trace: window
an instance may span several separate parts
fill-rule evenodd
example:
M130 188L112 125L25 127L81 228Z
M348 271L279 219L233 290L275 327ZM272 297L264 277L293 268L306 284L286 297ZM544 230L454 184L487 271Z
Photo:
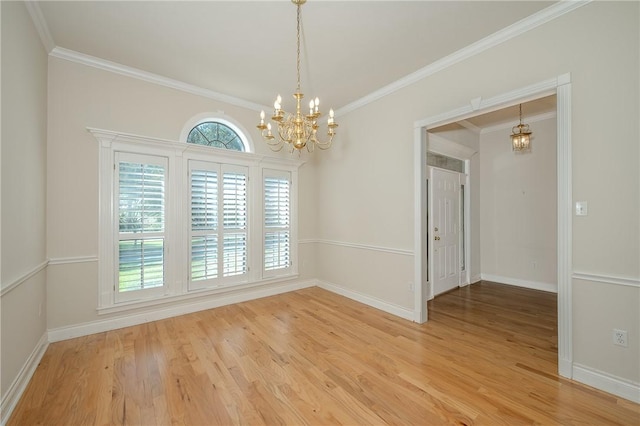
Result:
M186 140L189 143L208 146L225 149L245 152L245 146L240 135L229 126L217 121L205 121L195 126L189 133Z
M282 272L291 267L291 217L290 192L291 182L290 173L269 170L265 170L263 182L264 222L264 235L263 239L264 247L263 254L265 275L271 275Z
M165 225L165 188L167 165L166 158L119 153L116 157L117 171L115 200L118 206L117 247L117 276L116 299L120 301L138 297L136 291L150 292L155 290L155 294L162 291L165 284L164 275Z
M295 199L299 160L266 157L248 152L241 153L181 142L173 142L101 130L90 130L99 142L100 190L99 283L99 297L98 310L100 314L123 311L179 300L193 299L226 293L241 288L256 288L297 277L296 204Z
M189 161L191 219L190 232L190 277L189 288L194 289L217 286L236 281L248 271L247 255L248 249L247 221L248 217L247 204L247 185L248 169L244 167L199 161Z
M429 151L427 153L427 165L457 172L461 173L465 173L465 162L462 160L443 155Z

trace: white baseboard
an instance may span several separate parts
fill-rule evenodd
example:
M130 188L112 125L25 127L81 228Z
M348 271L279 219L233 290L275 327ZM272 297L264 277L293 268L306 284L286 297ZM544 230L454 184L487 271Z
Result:
M16 377L3 397L0 406L0 424L5 425L20 399L42 358L49 344L46 331L41 337L30 355Z
M519 279L488 274L481 274L481 280L491 281L498 283L510 285L553 293L557 293L557 286L556 284L533 281Z
M573 364L573 379L577 381L617 396L640 404L640 383L629 381L589 367L578 364Z
M480 274L479 274L472 276L470 279L471 284L474 284L480 281L481 281L482 278Z
M252 289L248 291L234 294L214 295L203 300L199 299L178 305L155 309L151 311L127 315L65 327L56 328L48 330L49 341L54 342L93 334L141 324L214 308L227 305L275 295L317 285L315 279L306 281L299 281L289 282L278 285Z
M375 308L410 321L414 321L414 311L381 300L331 283L325 281L317 280L317 286L324 289Z
M566 378L571 379L573 378L572 373L573 375L573 366L571 360L561 358L561 359L558 360L558 371L559 375Z

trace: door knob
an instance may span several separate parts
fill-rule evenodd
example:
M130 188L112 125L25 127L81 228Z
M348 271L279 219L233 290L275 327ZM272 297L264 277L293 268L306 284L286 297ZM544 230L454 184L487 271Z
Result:
M433 239L437 240L440 240L440 237L437 236Z

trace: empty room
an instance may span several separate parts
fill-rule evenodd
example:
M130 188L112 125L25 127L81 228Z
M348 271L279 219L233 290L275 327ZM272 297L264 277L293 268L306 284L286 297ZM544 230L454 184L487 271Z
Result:
M632 1L388 1L267 0L259 1L1 1L0 421L2 425L410 424L415 425L466 424L640 424L640 3Z

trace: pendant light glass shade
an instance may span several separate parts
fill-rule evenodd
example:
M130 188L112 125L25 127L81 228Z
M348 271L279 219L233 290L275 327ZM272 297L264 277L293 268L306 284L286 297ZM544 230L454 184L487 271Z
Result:
M519 107L520 113L520 121L518 125L513 127L512 130L511 140L512 142L512 150L516 152L523 152L530 151L531 132L528 124L522 124L522 107L521 103Z

